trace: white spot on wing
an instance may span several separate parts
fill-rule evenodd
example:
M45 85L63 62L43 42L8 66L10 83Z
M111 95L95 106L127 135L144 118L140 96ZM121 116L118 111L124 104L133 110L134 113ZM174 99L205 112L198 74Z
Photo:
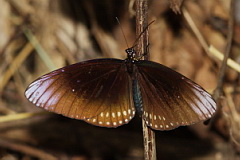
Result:
M117 112L118 117L120 117L121 116L121 112Z
M133 111L133 115L135 115L135 111Z
M109 112L107 112L106 115L106 117L109 117Z
M115 113L113 111L112 116L114 119L115 117Z
M148 117L148 112L146 112L146 117Z

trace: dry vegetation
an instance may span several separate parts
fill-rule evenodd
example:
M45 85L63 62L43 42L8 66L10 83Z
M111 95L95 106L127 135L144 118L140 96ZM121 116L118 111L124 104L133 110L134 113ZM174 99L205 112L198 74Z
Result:
M91 126L83 122L66 118L52 114L43 114L41 110L29 103L24 96L24 91L28 84L41 75L59 67L88 59L103 57L125 58L126 55L124 51L127 47L119 25L114 17L119 18L129 45L133 43L135 39L134 0L80 0L57 0L53 1L47 0L0 0L0 121L0 157L5 160L56 159L84 160L89 159L143 159L142 137L140 121L136 117L130 124L114 129L108 129ZM149 28L150 38L150 59L170 67L178 71L201 85L211 93L216 88L219 70L222 62L207 48L211 45L224 54L226 49L229 17L229 6L230 0L185 0L181 8L185 11L176 15L169 7L169 0L149 0L149 21L156 20ZM218 112L209 125L197 124L190 127L184 127L168 132L156 132L157 140L157 153L158 159L217 159L221 160L230 159L239 159L240 149L240 130L239 65L234 69L227 67L224 85L224 95L219 102L219 108ZM240 3L236 1L236 6L233 44L230 56L233 62L240 63ZM197 28L191 25L185 15L190 15ZM205 47L196 36L204 36ZM193 29L199 30L200 35L196 35ZM178 8L172 4L171 6L178 12Z

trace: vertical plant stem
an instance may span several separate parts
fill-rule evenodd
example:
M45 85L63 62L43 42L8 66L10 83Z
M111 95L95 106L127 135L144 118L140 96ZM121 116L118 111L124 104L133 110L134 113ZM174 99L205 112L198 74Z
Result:
M218 82L216 90L214 92L214 99L217 100L218 100L219 97L223 95L223 85L225 73L227 66L227 61L230 54L231 49L232 45L233 32L234 28L234 16L235 0L231 0L230 5L229 17L228 28L227 40L227 44L225 52L224 57L219 73L218 78Z
M143 130L144 146L144 159L147 160L156 160L156 147L155 138L155 134L153 130L147 126L143 118L142 121Z
M144 156L145 160L156 160L156 152L155 135L154 131L146 125L146 123L144 119L142 119L143 132L144 144ZM138 37L144 30L147 27L148 23L148 0L136 0L136 37ZM136 52L137 50L137 54L141 54L145 53L148 49L148 30L146 30L140 38L137 47ZM146 60L148 60L148 56L147 55L143 58Z

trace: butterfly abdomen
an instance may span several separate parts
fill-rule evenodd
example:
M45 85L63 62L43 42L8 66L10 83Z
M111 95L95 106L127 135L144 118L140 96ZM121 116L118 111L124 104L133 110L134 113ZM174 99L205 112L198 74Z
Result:
M142 97L139 85L137 79L134 79L133 82L133 97L134 105L138 114L141 116L143 111L143 108Z

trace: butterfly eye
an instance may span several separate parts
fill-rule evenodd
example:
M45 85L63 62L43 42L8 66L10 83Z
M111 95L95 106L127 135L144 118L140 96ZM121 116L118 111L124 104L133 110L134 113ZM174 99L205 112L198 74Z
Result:
M136 52L133 48L129 48L124 51L126 52L128 56L131 55L131 56L136 54Z

